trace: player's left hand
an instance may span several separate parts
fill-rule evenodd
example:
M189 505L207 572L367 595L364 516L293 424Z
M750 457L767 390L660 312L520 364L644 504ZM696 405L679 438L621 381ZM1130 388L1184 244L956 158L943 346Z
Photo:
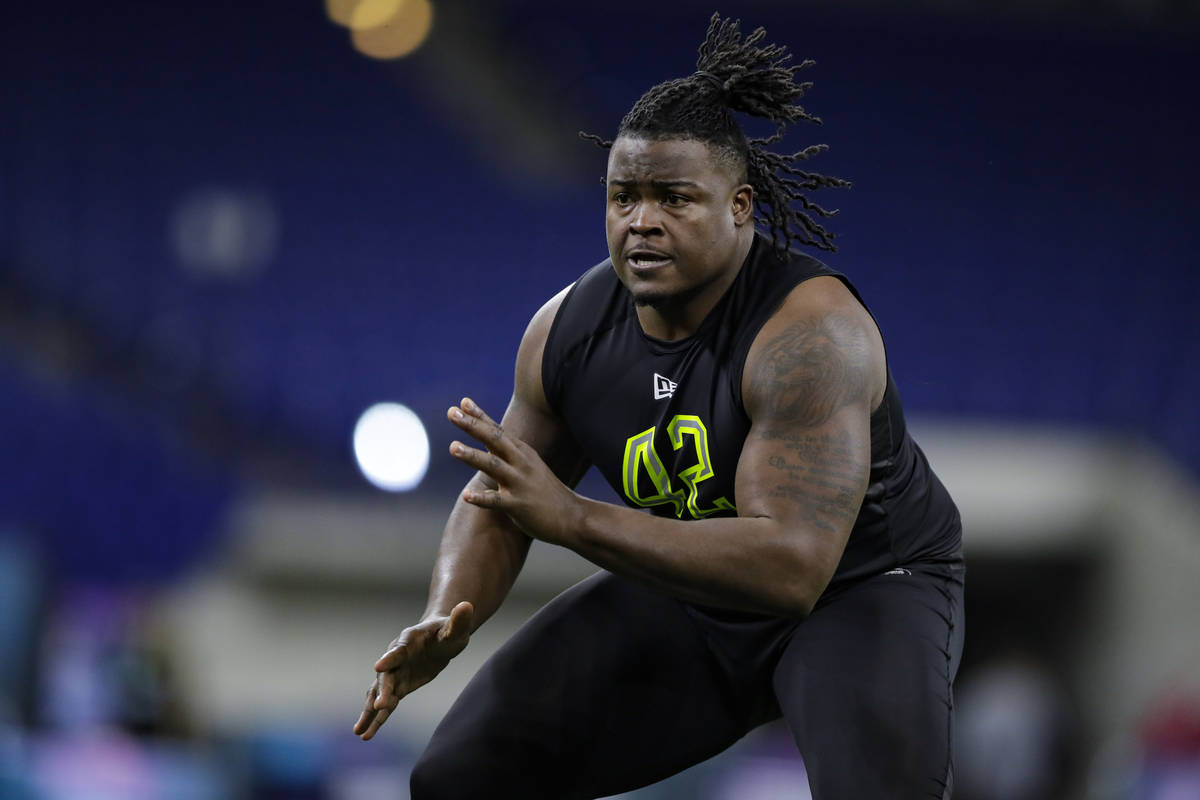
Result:
M534 538L556 544L566 544L579 526L583 512L581 498L559 480L530 445L506 432L469 398L465 398L447 411L450 421L485 446L486 450L475 449L457 441L451 443L450 452L457 459L479 470L495 482L496 487L484 489L475 484L463 489L462 498L473 505L505 512L523 532Z

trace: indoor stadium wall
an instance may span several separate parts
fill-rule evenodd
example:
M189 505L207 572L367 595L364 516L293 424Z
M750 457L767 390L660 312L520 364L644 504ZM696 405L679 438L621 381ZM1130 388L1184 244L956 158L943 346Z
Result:
M1193 633L1200 604L1200 494L1193 478L1157 449L1135 440L1116 440L1101 433L1044 426L976 424L924 418L914 425L919 440L963 511L968 569L968 644L963 679L991 653L1013 648L1040 653L1078 705L1091 747L1132 735L1154 704L1200 673L1200 642ZM447 504L440 502L364 500L332 494L299 496L272 491L246 500L233 517L228 556L172 595L174 629L187 632L175 644L196 716L215 729L233 729L313 714L332 724L342 721L366 677L365 668L396 632L420 615ZM404 733L417 747L482 660L539 604L594 570L587 562L562 549L536 544L511 600L444 677L404 701ZM215 663L203 656L218 647L227 655ZM277 671L273 660L297 666Z

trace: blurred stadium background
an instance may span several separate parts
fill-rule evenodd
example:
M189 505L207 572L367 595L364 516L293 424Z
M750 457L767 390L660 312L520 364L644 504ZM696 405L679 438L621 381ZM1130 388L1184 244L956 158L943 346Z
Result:
M467 474L446 455L445 407L467 393L498 413L508 398L514 349L533 310L603 255L601 151L575 137L580 129L611 136L623 112L652 82L689 73L712 3L419 0L162 3L15 2L0 18L0 640L0 798L404 798L410 762L467 677L534 607L591 570L572 554L539 547L505 608L436 683L411 696L373 744L350 735L375 656L421 609L443 517ZM967 647L958 690L959 788L965 799L1200 798L1200 339L1196 217L1200 11L1193 0L927 0L905 3L760 1L719 7L817 62L805 106L825 119L824 128L797 130L786 144L830 143L819 168L855 180L854 189L832 196L841 251L825 260L854 277L879 318L918 439L962 506L969 562ZM768 728L709 763L628 797L758 799L807 796L802 768L784 731ZM381 401L409 407L428 431L393 444L355 424ZM420 477L427 435L428 470L411 491L383 492L360 469L399 454L416 460L377 480L411 484Z

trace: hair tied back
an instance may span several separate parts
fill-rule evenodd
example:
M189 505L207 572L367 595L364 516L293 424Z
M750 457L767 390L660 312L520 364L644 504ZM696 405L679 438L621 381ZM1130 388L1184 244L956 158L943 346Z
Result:
M727 91L725 86L725 82L716 74L706 70L698 70L692 75L708 82L722 93L722 95L726 95Z

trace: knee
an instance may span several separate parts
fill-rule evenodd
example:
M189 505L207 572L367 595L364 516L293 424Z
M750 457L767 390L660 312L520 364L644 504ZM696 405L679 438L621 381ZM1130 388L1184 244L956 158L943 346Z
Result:
M535 796L523 785L529 778L518 759L506 758L500 753L492 753L475 742L440 742L436 736L414 765L409 778L411 800L460 800L466 798L502 796L525 797Z
M450 759L442 757L430 748L425 751L413 766L410 776L410 797L414 800L437 800L441 798L462 797L464 789L455 782L456 772L460 777L463 771L460 763L456 768L450 764Z
M437 736L413 766L409 779L411 800L462 800L466 798L510 797L529 798L563 798L578 796L571 789L577 779L542 759L531 759L528 753L518 753L498 742L489 747L479 742L439 742Z
M460 800L464 798L485 797L491 796L489 783L502 783L487 751L469 739L435 734L413 767L410 776L410 800Z

